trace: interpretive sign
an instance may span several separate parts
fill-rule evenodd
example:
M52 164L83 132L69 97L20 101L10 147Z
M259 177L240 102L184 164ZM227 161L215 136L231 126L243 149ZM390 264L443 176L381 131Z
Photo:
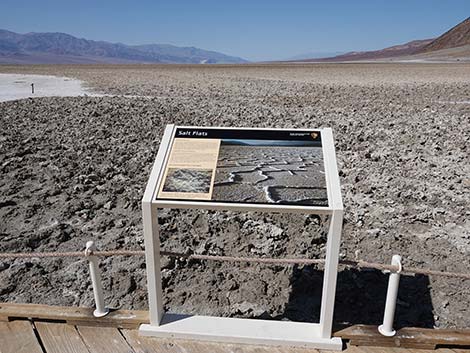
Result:
M157 198L158 199L189 200L224 202L324 206L328 206L328 201L322 145L321 132L317 130L266 130L191 128L176 128Z
M140 326L140 333L144 335L220 341L310 347L328 349L342 349L341 339L331 336L339 250L342 226L343 210L332 132L329 128L311 130L231 128L183 127L168 125L162 138L159 150L152 169L142 202L149 299L149 323ZM269 212L292 212L328 215L330 220L326 247L325 268L319 323L303 323L287 321L259 320L172 314L164 312L161 276L158 208L185 208Z

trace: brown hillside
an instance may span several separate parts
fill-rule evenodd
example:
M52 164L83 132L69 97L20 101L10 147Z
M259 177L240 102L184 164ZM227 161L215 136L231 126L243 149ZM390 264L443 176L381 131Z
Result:
M458 47L466 45L470 45L470 17L465 20L454 27L424 47L418 52L423 53L445 49Z
M468 58L467 52L470 45L470 17L469 17L439 37L434 39L417 40L375 51L352 52L329 58L311 59L299 60L305 62L331 62L354 61L374 60L398 58L411 58L415 57L419 59L424 55L429 59L430 54L435 53L444 56L440 59L445 61L448 55L450 59L455 57L464 58ZM457 52L455 48L461 48Z
M416 40L403 44L397 45L383 49L374 51L356 52L352 52L330 58L316 59L310 59L300 60L305 62L314 61L324 62L341 61L369 60L395 57L416 54L414 53L420 52L421 49L433 41L433 39L425 39L423 40Z

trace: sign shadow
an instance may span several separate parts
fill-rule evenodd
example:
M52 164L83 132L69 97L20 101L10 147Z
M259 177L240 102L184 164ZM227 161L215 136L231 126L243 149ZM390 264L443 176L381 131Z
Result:
M338 327L357 324L376 325L382 325L389 275L377 270L365 269L360 270L349 268L338 271L338 278L335 305L334 325ZM412 327L433 328L435 324L430 289L429 277L422 275L413 276L409 275L401 275L395 317L394 328ZM323 271L317 269L313 266L295 266L291 279L291 292L283 316L291 321L319 322L323 279Z

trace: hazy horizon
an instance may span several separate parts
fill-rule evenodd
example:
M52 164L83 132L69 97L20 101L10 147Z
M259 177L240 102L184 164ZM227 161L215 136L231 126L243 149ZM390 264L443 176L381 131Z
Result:
M395 2L366 0L358 2L339 0L324 3L304 0L290 3L274 3L264 0L253 3L245 0L229 4L210 0L199 2L174 1L170 3L160 3L147 0L137 3L117 3L106 0L96 3L88 0L73 4L56 0L41 2L4 0L4 8L9 9L0 13L0 28L20 33L35 32L64 32L80 38L130 44L166 44L195 47L240 57L253 61L276 60L302 56L306 53L321 54L380 49L418 39L425 39L438 36L470 16L470 2L462 0L438 1L411 1L399 0Z

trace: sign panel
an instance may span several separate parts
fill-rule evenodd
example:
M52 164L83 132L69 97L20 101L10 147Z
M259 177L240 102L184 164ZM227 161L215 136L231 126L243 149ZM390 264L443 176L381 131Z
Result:
M238 203L295 205L328 207L328 201L323 154L321 130L210 129L200 128L176 128L156 198L160 200L185 200Z

